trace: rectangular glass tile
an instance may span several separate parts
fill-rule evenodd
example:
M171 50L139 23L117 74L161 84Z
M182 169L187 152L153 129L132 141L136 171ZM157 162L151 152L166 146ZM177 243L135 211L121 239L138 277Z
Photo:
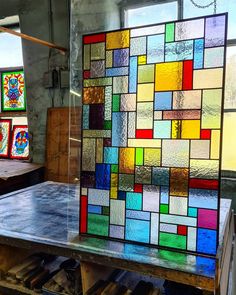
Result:
M222 89L215 89L211 90L204 90L203 93L203 99L202 112L203 110L202 117L202 129L209 129L213 128L215 129L220 128L221 122L221 114L222 94Z
M164 43L165 35L163 34L159 35L150 36L148 37L147 50L147 63L156 63L163 62L164 60Z
M165 29L165 26L163 25L158 25L156 26L151 26L142 28L132 29L131 32L131 37L135 37L142 36L158 34L164 33Z

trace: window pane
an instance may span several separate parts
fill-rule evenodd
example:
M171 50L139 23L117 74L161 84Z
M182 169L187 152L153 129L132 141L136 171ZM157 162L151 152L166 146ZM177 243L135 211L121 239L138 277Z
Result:
M234 130L232 130L232 127L236 126L236 112L228 112L224 114L223 137L222 166L223 170L231 170L236 171L236 159L235 152L236 142L236 138Z
M21 39L21 38L15 36L7 33L0 33L0 53L1 51L0 58L0 68L13 67L18 67L23 66L22 48ZM19 29L15 31L19 31Z
M173 2L169 3L152 5L147 6L133 9L128 9L125 13L125 26L128 27L132 27L151 24L159 23L174 20L176 20L178 15L177 10L177 2Z
M229 22L228 31L228 39L231 39L236 38L236 29L235 31L236 23L236 17L235 19L236 11L236 1L234 0L218 0L217 3L217 7L216 12L219 13L227 12L229 13L229 17L228 22ZM184 0L184 18L196 17L197 16L209 15L214 14L214 5L209 6L211 7L205 8L199 8L194 5L191 0ZM206 6L207 4L212 2L212 0L194 0L195 3L201 6Z
M229 109L236 108L236 85L235 81L236 73L236 46L232 46L227 48L227 55L226 72L225 91L225 106L224 104L225 109Z

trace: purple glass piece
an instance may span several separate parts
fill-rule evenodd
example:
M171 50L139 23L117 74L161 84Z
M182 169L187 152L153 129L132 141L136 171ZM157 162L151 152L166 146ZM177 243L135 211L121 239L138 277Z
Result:
M96 130L102 130L104 127L104 105L102 104L92 104L90 105L89 120L89 129Z
M128 66L129 60L129 50L127 47L126 49L122 49L114 50L114 57L113 66L116 67L124 66Z
M206 19L205 40L205 47L213 47L220 46L224 45L225 41L225 24L226 18L225 20L225 15L221 15L223 16L210 17Z
M89 188L94 188L95 186L96 181L95 180L95 172L90 172L82 171L81 174L81 186Z

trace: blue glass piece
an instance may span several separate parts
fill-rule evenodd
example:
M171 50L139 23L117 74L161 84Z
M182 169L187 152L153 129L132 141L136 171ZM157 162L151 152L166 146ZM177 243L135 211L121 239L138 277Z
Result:
M156 185L165 186L169 186L169 168L159 167L153 167L152 176L152 184Z
M165 48L165 61L168 62L177 61L188 60L193 59L193 40L189 40L187 41L186 41L166 43Z
M213 272L214 274L216 271L216 261L218 261L214 258L202 257L204 256L197 255L196 258L196 271L200 273L203 273L207 276L211 276Z
M118 148L110 147L104 147L104 163L109 164L118 164Z
M164 61L164 34L160 34L162 35L158 35L150 36L148 37L147 48L147 63L159 63Z
M130 60L130 65L129 82L129 93L136 93L137 89L137 70L138 64L137 57L131 57Z
M128 67L121 67L119 68L112 68L106 69L106 77L119 76L128 75Z
M126 147L127 145L127 113L125 112L114 112L112 115L112 146L117 147Z
M190 189L189 192L189 206L192 207L200 208L213 209L217 209L218 205L218 192L217 190L213 190L195 189Z
M169 204L169 188L164 186L161 186L160 191L161 200L161 204Z
M88 213L102 214L102 207L100 206L92 205L88 205Z
M109 190L110 188L110 165L104 164L96 164L96 188L101 189Z
M202 253L207 254L215 255L216 253L216 247L217 241L216 243L217 236L217 232L214 230L205 229L199 228L197 232L197 251Z
M194 41L194 69L199 69L203 68L203 63L204 47L204 40L202 39L198 39Z
M155 102L154 106L155 110L171 110L172 106L172 92L156 92L155 95Z
M125 238L128 240L140 242L149 243L150 229L150 223L147 221L131 219L126 219Z
M118 199L121 200L125 200L126 198L126 192L122 191L118 191Z
M167 121L154 121L154 138L160 138L158 139L167 138L171 138L171 121L169 120L165 120Z
M89 105L83 105L83 129L89 129Z
M130 210L126 210L126 218L136 219L145 220L150 220L150 212L138 211Z
M115 67L128 66L129 62L129 49L127 48L125 49L120 49L114 50L114 54L113 57L114 55L113 66Z
M136 210L142 210L142 193L128 192L127 191L126 200L126 207L127 209Z

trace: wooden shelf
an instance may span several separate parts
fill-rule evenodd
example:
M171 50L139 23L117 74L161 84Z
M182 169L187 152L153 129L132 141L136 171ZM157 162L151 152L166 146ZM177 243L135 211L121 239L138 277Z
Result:
M18 112L12 111L14 112L2 112L0 113L0 117L23 117L27 116L27 112Z
M23 286L22 285L9 283L9 282L4 280L0 280L0 292L5 292L2 294L8 294L27 295L32 295L43 294L41 293L37 293L32 290L29 289Z

